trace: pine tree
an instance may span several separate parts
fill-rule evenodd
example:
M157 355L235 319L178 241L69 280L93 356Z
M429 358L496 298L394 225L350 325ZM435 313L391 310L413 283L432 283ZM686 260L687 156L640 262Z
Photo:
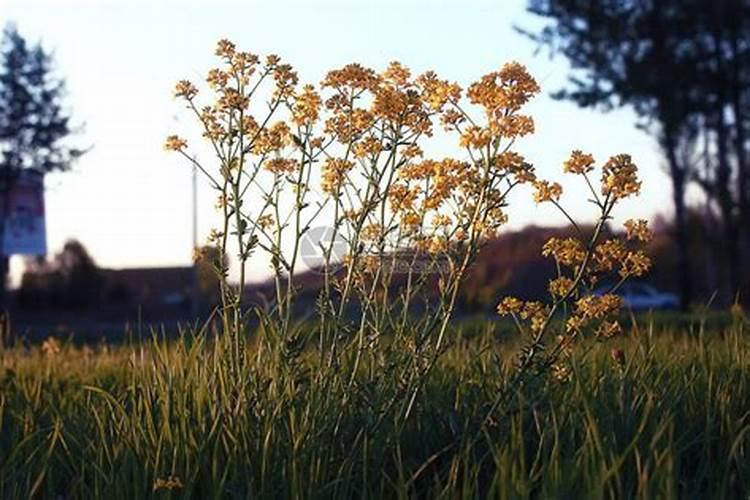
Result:
M67 170L85 151L69 145L68 137L75 132L71 124L71 117L64 107L65 81L54 75L52 58L39 44L29 45L19 33L14 25L10 24L5 28L0 46L0 197L6 201L8 192L24 170L30 169L43 173ZM8 267L8 256L0 254L0 306L4 307ZM4 234L4 219L0 216L0 235Z

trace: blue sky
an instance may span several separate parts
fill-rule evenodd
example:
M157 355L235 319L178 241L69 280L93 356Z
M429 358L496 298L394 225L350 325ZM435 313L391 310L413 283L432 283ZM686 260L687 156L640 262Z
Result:
M564 58L549 59L545 51L535 56L535 45L514 31L512 26L538 27L539 20L524 13L524 0L466 1L407 0L372 2L357 1L103 0L1 0L0 22L13 21L24 36L54 52L58 73L67 80L68 103L76 120L86 126L76 141L94 148L69 173L48 175L46 192L48 248L55 253L68 238L78 238L90 251L99 265L106 267L185 265L191 261L190 180L189 166L161 148L167 133L189 130L187 117L170 95L174 82L184 77L197 82L214 65L213 48L218 38L230 38L242 49L261 54L276 53L296 67L302 81L319 82L327 70L355 61L379 70L396 58L418 73L429 69L465 85L512 59L524 63L541 84L543 92L527 109L536 118L537 132L519 143L518 150L528 156L543 177L559 177L560 165L572 149L584 149L601 161L616 153L628 152L642 169L644 184L642 197L620 208L621 219L671 213L669 184L654 139L634 128L635 116L627 109L606 114L551 99L550 94L565 84L569 71ZM563 222L551 209L534 205L524 191L509 210L513 228L532 223L543 225ZM199 192L199 232L202 240L216 223L212 195L205 185ZM566 181L565 203L583 219L588 211L584 190ZM263 265L255 267L251 277L259 280L266 273ZM24 266L19 258L12 263L15 277Z

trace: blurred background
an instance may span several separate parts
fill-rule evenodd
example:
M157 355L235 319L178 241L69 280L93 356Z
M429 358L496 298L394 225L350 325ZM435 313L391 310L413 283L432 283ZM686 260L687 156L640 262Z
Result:
M204 315L216 301L216 280L208 269L191 263L193 247L201 246L218 220L208 186L193 179L189 164L161 149L164 137L173 131L192 138L190 119L171 98L172 84L183 77L199 83L214 64L213 47L219 38L231 38L241 49L263 54L277 53L294 66L303 82L318 83L329 70L354 61L381 71L390 60L399 60L418 74L429 69L464 86L513 59L524 63L543 88L528 110L536 122L536 133L518 142L517 149L535 165L540 176L556 179L572 148L592 153L600 163L617 153L630 153L642 171L642 196L623 205L613 221L613 229L629 218L649 218L656 235L649 249L655 267L645 281L622 292L632 309L678 309L746 303L750 287L750 142L750 0L556 1L289 1L2 0L0 22L5 26L0 45L0 179L3 289L1 299L12 329L20 335L122 335L123 322L172 325ZM553 265L538 254L548 237L565 233L565 221L551 208L535 205L526 191L512 200L508 229L481 254L463 290L461 313L491 315L502 294L541 299ZM564 201L576 218L591 222L585 188L563 180ZM250 297L264 293L269 264L259 258L251 270ZM426 154L441 156L455 151L450 140L435 140ZM315 275L307 277L308 307L314 303ZM208 152L198 150L201 161L210 162Z

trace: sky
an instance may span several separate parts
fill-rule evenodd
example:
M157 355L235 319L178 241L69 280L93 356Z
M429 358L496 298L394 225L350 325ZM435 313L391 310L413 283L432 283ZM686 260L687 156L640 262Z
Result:
M275 52L295 67L302 81L318 83L329 70L354 61L381 71L391 60L399 60L417 74L430 69L464 86L513 59L523 63L542 86L542 92L526 109L536 120L536 133L519 141L517 149L536 165L539 176L559 180L562 163L574 148L589 152L602 162L617 153L629 153L640 167L644 181L641 197L622 206L617 220L671 214L669 183L654 138L635 128L636 117L628 108L608 113L579 109L574 104L551 99L550 94L564 86L570 73L564 57L550 58L546 51L537 52L535 44L515 31L513 27L539 28L540 20L525 13L523 0L389 0L374 2L355 0L119 0L0 0L0 23L13 21L22 35L53 53L57 74L67 80L67 104L75 122L83 126L74 142L92 149L68 172L46 176L47 241L50 255L60 250L65 241L74 237L84 244L99 266L111 268L190 265L192 246L190 165L162 148L165 136L189 130L189 118L170 94L175 82L183 77L198 83L217 62L213 54L216 41L228 37L241 49L263 55ZM562 224L562 219L550 208L533 204L528 191L513 199L509 212L511 226ZM217 223L213 195L205 182L198 192L198 230L201 243ZM584 220L590 212L583 188L563 179L565 205ZM265 278L266 265L255 265L250 272L253 281ZM11 259L15 282L24 268L23 258Z

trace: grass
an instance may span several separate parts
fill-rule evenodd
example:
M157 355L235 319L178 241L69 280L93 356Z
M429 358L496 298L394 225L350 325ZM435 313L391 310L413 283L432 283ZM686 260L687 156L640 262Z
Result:
M746 497L750 492L750 338L744 325L736 322L721 330L686 332L654 326L631 330L626 337L604 343L586 342L572 360L572 377L563 381L543 374L512 378L514 342L498 341L491 328L472 327L472 335L452 332L452 342L417 394L405 390L403 346L385 346L350 380L344 367L327 367L311 347L295 354L291 348L270 349L257 332L238 363L229 363L229 344L204 332L184 332L178 341L162 340L89 350L66 343L57 354L45 355L40 348L9 347L3 351L0 378L0 498L486 498L707 498ZM609 353L614 346L625 351L625 364L618 364Z

